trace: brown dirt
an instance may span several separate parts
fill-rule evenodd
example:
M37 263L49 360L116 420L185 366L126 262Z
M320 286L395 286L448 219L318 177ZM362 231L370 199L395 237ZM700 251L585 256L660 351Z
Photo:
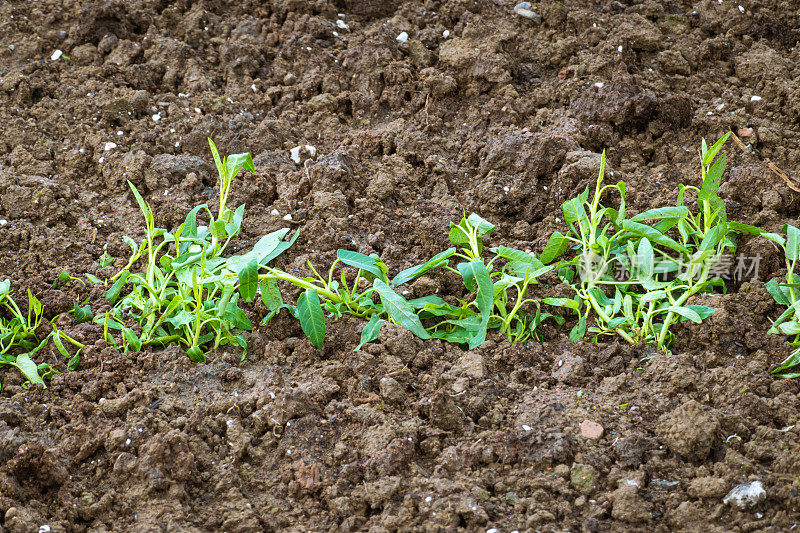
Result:
M794 176L800 172L800 47L800 10L787 0L730 1L571 1L534 3L541 22L516 16L513 1L457 0L446 1L328 0L315 1L7 0L0 7L0 218L0 278L13 277L15 291L34 290L52 317L86 296L100 309L103 292L73 282L53 290L57 272L108 274L98 264L105 243L113 257L124 256L123 235L141 236L141 224L125 179L146 191L162 226L175 226L191 206L216 199L205 138L211 135L224 153L252 151L258 172L237 182L231 203L248 203L241 247L282 226L300 227L302 236L283 262L300 270L308 257L325 264L339 247L378 254L398 271L446 247L446 224L470 209L499 224L493 240L540 251L551 231L561 229L559 205L594 178L603 148L615 173L628 182L628 204L639 211L672 200L677 183L697 183L699 139L752 127L744 152L731 144L723 193L731 217L775 230L800 215L798 196L764 166L767 159ZM329 325L330 336L322 353L313 349L292 321L280 320L250 335L250 354L218 353L209 365L195 365L177 350L121 355L101 340L97 326L61 324L87 346L79 371L55 376L48 389L22 389L20 376L3 370L0 403L0 532L55 531L488 531L757 531L789 531L800 517L800 439L798 383L773 379L767 372L788 353L783 340L764 333L779 312L762 285L782 268L776 251L760 240L743 239L741 253L763 255L759 279L707 298L719 311L703 326L681 329L673 356L653 356L645 347L569 342L560 331L546 329L545 341L515 347L496 336L471 353L389 328L380 341L354 353L361 325L353 319ZM751 511L737 511L721 501L732 486L756 478L764 484L768 498ZM288 154L297 145L316 146L316 156L297 166ZM605 433L598 440L581 437L580 423L588 419L602 424ZM47 351L42 358L64 368L63 358Z

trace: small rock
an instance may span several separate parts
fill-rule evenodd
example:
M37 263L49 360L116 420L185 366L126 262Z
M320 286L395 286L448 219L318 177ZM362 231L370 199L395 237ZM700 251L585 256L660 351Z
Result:
M113 142L106 142L104 146L104 150L107 151L109 151L115 148L117 148L117 144Z
M18 512L17 508L15 507L9 507L6 512L5 515L5 522L9 521L17 516Z
M349 30L349 27L343 20L339 19L336 23L337 27L344 30Z
M748 138L752 136L754 131L753 128L747 127L743 127L745 128L739 128L737 132L737 133L740 138Z
M383 377L380 381L379 387L381 396L385 401L393 403L400 403L404 398L404 390L401 384L396 379L389 377Z
M519 2L514 8L515 13L520 16L529 19L533 20L537 22L541 22L541 16L532 10L532 6L530 2Z
M754 481L739 485L733 488L724 499L723 503L731 505L744 510L752 507L766 499L766 492L760 481Z
M597 470L590 465L581 465L577 464L572 467L570 474L570 484L574 489L583 494L588 495L595 491L598 474Z
M396 38L397 42L403 43L407 42L409 36L407 32L404 31L399 34Z
M660 490L671 490L675 488L679 485L679 481L668 480L660 479L653 479L650 483L650 487Z
M753 95L750 99L750 102L757 102L762 100L762 97L757 95Z
M584 420L580 425L580 431L582 436L588 439L594 440L598 440L603 436L604 432L603 426L593 421L589 420Z
M63 54L63 51L56 49L51 56L51 60L54 61L56 61L60 59Z

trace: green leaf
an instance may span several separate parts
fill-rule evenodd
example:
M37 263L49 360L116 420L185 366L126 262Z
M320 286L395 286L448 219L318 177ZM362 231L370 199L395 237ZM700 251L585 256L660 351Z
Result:
M667 308L666 307L666 311L675 313L693 322L698 323L702 322L702 319L698 313L694 310L688 307L675 306L671 306Z
M702 139L701 152L703 156L702 164L707 167L714 159L718 153L730 136L731 132L727 132L724 136L717 140L713 146L708 150L705 139Z
M196 319L195 315L185 310L181 310L179 313L174 316L167 319L168 322L172 324L176 328L180 328L187 325L192 324Z
M785 238L779 234L767 232L758 227L737 222L728 222L729 229L739 232L756 236L761 236L770 240L778 244L783 248L785 244Z
M637 262L636 266L640 276L639 280L646 281L651 279L654 273L655 264L654 259L654 250L648 238L644 237L639 242L637 253Z
M134 331L130 328L125 327L122 331L125 339L130 347L133 351L137 351L141 350L142 345L141 341Z
M481 217L475 213L471 213L467 218L468 223L469 222L472 227L477 228L477 235L485 235L490 233L494 231L495 226Z
M633 216L630 220L638 222L649 220L657 220L671 218L685 218L689 216L689 210L684 206L677 206L673 207L667 206L669 207L662 207L648 210Z
M786 306L791 305L791 299L789 290L780 285L777 280L773 279L765 283L765 288L778 304Z
M284 305L280 290L275 279L271 278L265 278L260 281L259 284L261 291L261 298L263 303L270 311L274 311Z
M378 278L388 283L385 271L386 267L378 258L352 251L340 249L337 252L337 258L345 264L355 268L360 269L371 274L374 278Z
M253 257L238 273L239 285L239 291L243 300L246 302L252 302L255 298L258 286L258 271L259 267L257 258Z
M430 334L425 330L418 316L415 314L413 309L404 298L393 291L389 285L379 279L375 279L373 286L380 298L385 310L393 321L408 329L418 337L422 339L426 339L430 338Z
M130 274L128 270L124 270L116 281L106 292L104 296L112 305L116 303L120 293L126 282Z
M783 227L783 229L786 234L785 256L787 260L791 261L800 259L800 229L788 224Z
M209 145L211 150L214 161L219 175L221 179L225 179L225 166L223 162L220 158L219 154L214 142L209 138L208 139Z
M84 275L90 282L94 284L101 283L102 281L97 277L89 273L85 273Z
M586 315L582 315L577 323L570 332L569 337L572 342L578 342L584 336L586 332L587 322Z
M540 257L540 261L544 264L549 264L562 256L566 251L569 245L569 242L565 236L556 230L550 237Z
M699 316L701 320L711 317L714 313L715 309L710 307L701 305L691 304L683 307L690 309L695 312Z
M630 220L624 220L622 224L624 229L638 236L647 238L652 242L681 253L689 255L689 251L682 245L651 227L641 223Z
M241 153L237 154L229 155L226 159L225 163L228 171L229 172L228 179L233 179L243 169L253 173L255 173L254 164L250 153Z
M93 315L90 303L84 306L80 306L77 301L74 301L74 311L75 325L90 321L93 319Z
M580 303L576 300L568 298L545 298L541 301L546 304L555 306L564 307L575 310L580 310Z
M325 335L325 325L324 314L321 306L319 297L316 289L307 289L298 297L297 307L301 328L314 346L318 349L322 347Z
M494 305L493 285L490 274L485 265L479 261L473 261L466 263L459 263L458 268L461 273L466 285L469 287L468 279L477 288L476 297L476 305L481 315L481 319L480 328L477 332L469 341L469 348L473 349L483 343L486 337L488 324Z
M276 257L291 245L299 234L297 232L290 241L282 241L283 237L290 231L286 228L283 228L262 237L256 244L251 251L241 255L230 256L225 262L225 268L234 273L238 274L254 257L259 265L264 265Z
M579 225L581 237L588 238L589 234L590 223L582 202L581 202L580 198L574 198L562 204L562 209L565 219L568 224L572 224L577 222Z
M800 349L797 349L791 354L776 368L771 372L779 377L790 379L791 378L800 377L800 373L784 373L783 371L800 365Z
M37 366L31 359L29 355L25 354L21 354L16 357L15 362L10 364L17 367L30 382L36 384L40 384L46 387L45 383L39 375Z
M145 202L143 198L137 189L132 182L128 181L129 186L144 216L148 229L148 231L153 229L154 223L153 214L151 209L149 205Z
M360 342L353 351L358 351L365 344L373 341L378 338L381 327L386 321L377 314L373 314L368 322L363 328L361 333Z
M440 266L448 264L448 259L458 251L454 246L444 251L437 254L425 263L411 267L400 272L391 280L391 285L396 287L413 280L421 276L431 270Z

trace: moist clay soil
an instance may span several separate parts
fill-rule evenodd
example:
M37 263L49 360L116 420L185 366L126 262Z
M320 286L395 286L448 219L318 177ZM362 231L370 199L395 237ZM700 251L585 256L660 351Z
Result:
M564 229L559 206L595 179L604 148L614 178L627 180L630 212L673 203L678 183L699 184L699 141L735 131L721 193L731 218L773 230L799 219L798 195L766 164L770 161L791 176L800 173L800 11L791 0L533 1L533 19L514 12L515 0L390 1L386 0L97 0L4 0L0 10L0 280L9 277L18 296L30 288L43 302L48 320L88 298L96 313L108 308L103 287L71 281L54 290L53 281L61 271L107 277L126 261L122 236L143 237L143 222L125 180L133 181L153 206L159 227L176 227L193 205L217 202L216 178L206 139L212 136L223 153L252 152L257 172L236 180L229 204L247 204L241 249L282 226L301 230L301 238L277 263L288 271L306 273L305 260L329 265L338 247L380 255L395 273L447 247L447 224L473 210L499 226L488 242L541 251L551 231ZM765 332L781 311L763 285L783 273L780 252L764 240L746 237L738 253L762 258L756 277L728 283L728 292L702 298L718 312L700 326L680 326L671 356L613 341L571 343L565 334L571 326L542 328L543 340L515 346L496 334L471 353L386 324L378 341L354 352L363 323L351 318L330 324L324 349L314 350L293 319L282 317L248 335L250 352L219 350L208 364L194 364L178 349L121 354L104 341L101 326L58 319L60 328L86 345L78 371L55 375L47 388L26 387L16 371L0 370L0 529L3 533L110 531L790 531L800 520L800 438L798 382L773 378L768 372L790 353L784 339ZM722 502L733 486L760 480L767 498L745 511ZM458 279L438 274L418 279L409 293L463 296ZM66 371L66 360L51 346L37 357ZM259 301L245 310L256 324L266 309ZM102 268L104 246L117 264ZM298 164L289 153L300 145Z

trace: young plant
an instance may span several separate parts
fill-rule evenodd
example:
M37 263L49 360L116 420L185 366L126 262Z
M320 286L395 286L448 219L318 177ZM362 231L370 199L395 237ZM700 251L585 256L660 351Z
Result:
M298 236L284 242L288 229L279 230L262 237L250 252L225 258L223 254L231 239L240 234L245 205L231 211L226 204L232 181L242 169L255 172L250 154L237 154L221 159L214 144L209 138L209 143L219 175L220 204L216 217L206 204L194 207L174 233L155 227L153 212L133 184L128 183L144 217L146 228L146 238L139 244L127 236L123 239L131 248L131 256L126 266L111 279L113 283L104 296L114 305L108 312L93 319L103 325L106 339L124 351L137 350L149 345L160 346L176 343L183 345L192 361L205 362L208 350L227 344L236 344L246 349L246 342L241 333L252 329L252 324L238 304L240 297L246 301L253 301L257 280L257 266L266 264L288 248ZM208 225L198 225L198 215L202 212L208 216ZM111 332L120 332L117 340ZM139 263L142 269L133 269Z
M46 386L44 380L60 372L47 363L34 364L33 357L52 341L61 354L70 360L66 368L73 371L80 359L79 353L83 345L59 330L51 323L52 331L41 341L35 333L43 323L43 308L41 303L28 289L28 313L23 313L11 294L11 284L9 279L0 282L0 366L11 366L17 368L30 383ZM78 347L78 352L73 355L66 350L63 340Z
M370 256L341 249L326 276L321 276L309 262L313 277L300 278L269 267L259 276L262 300L271 311L261 323L266 323L284 307L300 320L302 329L315 346L321 347L325 333L325 312L335 319L347 314L370 319L363 329L359 346L376 339L383 324L388 320L403 326L422 339L437 338L475 348L485 340L488 329L499 329L515 341L523 341L533 335L540 322L554 315L542 313L538 301L526 297L529 286L538 282L537 278L553 268L544 266L534 255L502 246L491 249L494 256L488 263L484 262L482 237L493 231L495 227L474 213L457 224L451 224L449 239L455 245L423 263L401 271L390 280L387 267L376 254ZM468 291L475 293L475 299L452 305L439 296L429 295L409 300L399 294L398 288L437 268L443 268L452 271L462 278ZM304 290L296 306L284 304L276 284L278 280L288 282ZM354 282L348 283L344 270L349 267L355 270ZM449 266L449 260L454 257L464 260L454 268ZM535 305L537 311L531 316L522 307ZM335 274L339 262L343 266L337 281ZM506 264L497 270L498 260ZM362 289L362 279L367 285Z
M570 246L575 250L574 258L559 263L559 275L575 292L575 298L545 298L544 303L570 308L579 316L570 336L575 342L587 332L588 319L593 314L595 323L588 331L597 335L618 335L630 343L644 340L666 350L672 343L673 335L670 329L677 321L686 320L698 323L712 314L714 309L688 303L697 294L710 291L725 284L715 273L714 266L723 252L733 250L735 245L728 235L733 231L727 221L724 204L717 194L725 164L725 154L714 160L729 135L725 135L709 149L703 140L701 152L701 186L680 186L676 205L657 208L627 218L625 203L625 183L603 186L605 159L604 153L593 197L589 200L589 186L577 197L563 203L562 210L570 231L565 235L555 231L541 256L544 263L560 258ZM601 205L603 192L614 189L621 195L617 209ZM683 203L686 191L696 191L698 212L695 216Z
M787 271L785 277L785 282L781 283L774 279L767 282L765 287L777 303L788 308L771 325L768 334L783 334L790 338L789 345L796 348L779 366L771 371L774 375L784 378L795 378L800 376L800 280L797 269L800 258L800 229L788 224L783 227L784 236L779 234L766 232L757 227L735 223L731 223L741 232L764 237L775 243L783 250Z

